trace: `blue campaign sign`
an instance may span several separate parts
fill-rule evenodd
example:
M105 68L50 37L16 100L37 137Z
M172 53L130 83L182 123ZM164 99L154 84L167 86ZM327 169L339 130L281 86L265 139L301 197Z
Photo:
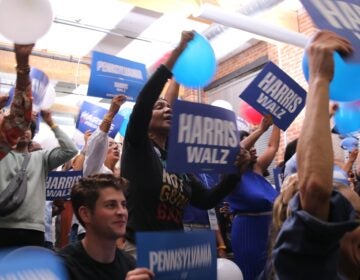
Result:
M316 25L321 29L325 29L330 30L348 39L352 44L354 51L352 55L348 59L349 61L360 63L360 4L359 0L300 0Z
M46 182L46 200L51 201L57 199L69 199L72 186L83 176L82 171L54 171L49 173Z
M268 114L272 115L275 125L284 131L288 128L293 121L305 106L306 96L306 91L289 76L272 62L269 62L264 68L243 92L238 96L241 98L262 114Z
M146 267L153 271L157 280L172 280L179 279L196 280L200 279L213 280L217 280L217 254L215 244L215 235L213 231L200 231L196 232L140 232L136 234L137 254L137 267Z
M107 112L107 110L100 106L84 101L81 107L79 115L76 126L77 129L84 133L88 130L93 131L100 125L104 117ZM121 125L123 121L123 117L117 113L111 125L108 135L112 138L114 138L119 130Z
M236 117L234 112L218 107L204 104L182 101L176 101L174 105L173 112L172 124L169 141L167 163L166 169L170 172L212 173L237 173L237 167L234 165L236 157L240 150L239 141L239 135L237 130Z
M38 69L34 68L31 68L30 76L31 80L32 86L33 104L39 106L42 102L44 98L46 91L46 89L49 83L49 79L47 75L42 71Z
M275 167L277 168L273 168L273 174L274 182L276 190L280 192L283 179L283 167Z
M111 98L119 94L125 94L129 101L135 101L140 91L144 85L147 79L147 74L145 65L140 63L99 52L93 52L90 77L88 91L87 95L105 98Z
M49 83L49 79L47 75L42 71L36 68L31 68L30 74L30 77L32 85L32 89L33 103L34 109L39 109L41 104L42 103L45 96L47 87ZM14 87L12 87L9 92L9 98L5 106L10 106L11 103L14 95Z

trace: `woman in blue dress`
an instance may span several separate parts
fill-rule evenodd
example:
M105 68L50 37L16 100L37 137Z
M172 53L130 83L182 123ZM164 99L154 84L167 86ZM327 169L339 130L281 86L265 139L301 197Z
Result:
M226 198L234 215L231 236L231 242L234 255L234 260L240 268L244 276L244 280L252 280L256 278L264 268L267 256L268 237L269 233L269 227L271 220L272 205L278 193L268 181L263 177L275 156L279 146L280 136L280 129L274 125L267 147L261 155L257 157L254 145L259 138L272 124L272 120L270 116L265 116L260 125L255 131L250 134L244 131L240 131L241 146L250 151L252 163L247 171L243 173L242 177L234 191Z

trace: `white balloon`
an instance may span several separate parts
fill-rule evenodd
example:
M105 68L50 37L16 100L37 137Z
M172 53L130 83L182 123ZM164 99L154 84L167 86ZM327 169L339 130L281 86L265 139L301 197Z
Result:
M233 106L227 101L219 99L220 100L216 100L211 103L211 105L223 108L229 110L233 111Z
M217 279L220 280L243 280L243 276L241 271L239 267L233 262L225 258L218 258L217 261Z
M19 44L27 44L34 43L48 31L52 23L53 17L51 6L48 0L0 0L0 32L3 36L12 41Z
M45 94L42 102L40 106L41 110L45 110L50 109L53 104L54 104L56 95L55 89L52 84L49 83L46 89L46 93Z

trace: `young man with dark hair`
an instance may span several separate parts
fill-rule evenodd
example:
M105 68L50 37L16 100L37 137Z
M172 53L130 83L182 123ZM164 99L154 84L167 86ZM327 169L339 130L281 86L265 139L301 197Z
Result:
M116 243L117 239L125 235L128 214L124 192L127 187L127 181L122 178L117 178L110 174L99 174L83 178L73 187L71 194L71 199L74 212L79 221L86 228L86 235L84 239L74 244L70 244L59 252L60 256L64 259L69 273L70 279L100 279L104 280L109 279L150 279L154 276L152 272L146 268L139 268L135 269L135 260L128 254L117 248Z

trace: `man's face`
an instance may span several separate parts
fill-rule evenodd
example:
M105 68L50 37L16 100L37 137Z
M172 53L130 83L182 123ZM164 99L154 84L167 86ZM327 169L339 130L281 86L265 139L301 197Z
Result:
M152 117L149 126L150 130L154 132L158 131L161 132L168 132L170 128L171 124L172 115L172 111L169 104L166 100L160 99L158 100L157 100L153 108Z
M32 136L31 131L30 129L29 129L25 131L24 135L19 138L18 144L20 144L29 145L29 144L31 141Z
M108 147L107 158L112 160L117 161L120 159L120 147L119 143L115 142L114 139L110 138L109 137Z
M126 226L128 218L128 213L126 205L126 201L123 192L116 189L112 187L108 187L99 191L99 196L96 202L94 211L90 215L89 222L86 229L91 228L94 233L103 238L116 240L116 239L125 235L126 230Z

